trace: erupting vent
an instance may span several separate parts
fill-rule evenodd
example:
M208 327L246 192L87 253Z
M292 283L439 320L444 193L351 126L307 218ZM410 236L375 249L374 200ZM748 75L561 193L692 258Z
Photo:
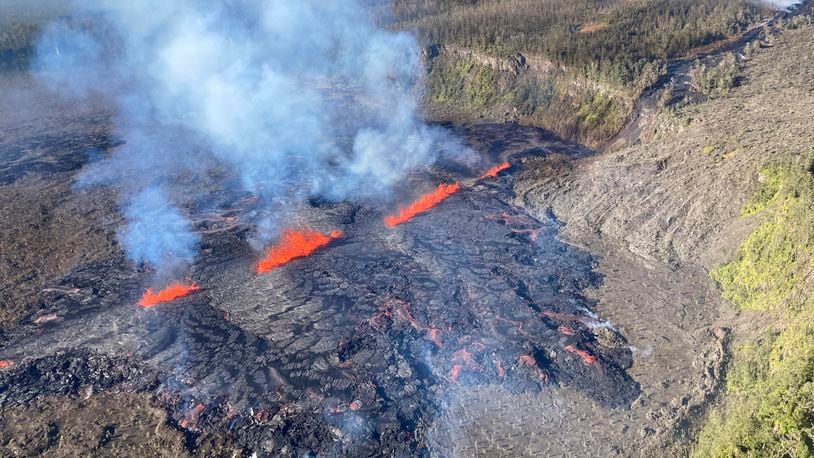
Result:
M168 302L185 296L200 289L197 284L193 283L189 285L184 285L180 283L174 283L156 293L151 290L153 289L147 289L139 302L140 307L148 308L164 302Z
M435 206L459 190L460 186L458 183L452 183L450 184L441 184L433 191L423 195L417 200L408 206L400 208L399 212L395 215L389 215L385 217L384 222L387 227L393 227L408 221L418 214L423 212Z
M494 177L501 171L508 169L511 165L507 162L503 162L503 163L496 165L489 169L480 176L480 179L488 178L490 177Z
M300 231L294 230L288 230L284 231L279 242L268 250L266 257L257 264L256 269L257 273L264 273L286 264L294 259L310 255L318 249L327 245L333 240L344 236L341 231L335 230L326 235L319 232L305 229Z

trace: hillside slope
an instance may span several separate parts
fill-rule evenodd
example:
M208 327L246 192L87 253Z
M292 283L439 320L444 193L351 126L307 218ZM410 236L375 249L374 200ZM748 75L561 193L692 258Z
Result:
M686 454L672 445L695 439L694 454L701 456L807 456L814 452L812 441L814 351L812 321L814 306L809 294L814 271L814 181L811 158L814 133L810 109L814 104L814 26L804 25L793 30L781 30L744 62L739 87L706 101L661 111L640 144L573 163L554 157L527 160L515 186L519 201L542 217L551 212L564 223L561 235L604 255L600 270L612 270L599 294L600 306L625 316L649 311L647 295L626 303L611 295L627 277L624 272L606 267L618 263L617 258L632 257L635 265L667 266L677 276L698 269L711 273L729 304L720 309L717 320L719 332L733 331L722 368L726 374L718 392L707 397L707 401L683 420L671 439L665 439L665 452ZM679 296L673 298L678 313L698 313ZM708 280L699 279L698 289L706 289ZM617 322L622 329L637 322ZM607 248L621 245L621 251Z
M490 0L394 0L392 17L381 20L397 28L416 32L427 51L428 84L425 101L429 115L436 120L458 122L515 121L548 129L563 137L596 147L619 132L632 109L634 100L662 75L667 61L744 32L772 14L754 2L743 0L649 0L634 2L611 0L600 1L518 0L509 2Z
M564 231L569 238L581 238L591 234L626 242L630 251L645 258L676 263L693 260L709 268L731 256L734 246L756 222L739 220L739 208L747 199L759 178L759 170L768 163L791 154L804 154L814 145L810 108L814 103L814 54L812 28L784 32L772 48L762 50L745 63L742 85L728 95L661 114L651 140L634 146L586 160L572 173L551 178L547 183L535 178L536 167L544 165L546 159L526 164L525 179L518 183L517 190L524 203L533 207L551 207L555 214L567 221Z

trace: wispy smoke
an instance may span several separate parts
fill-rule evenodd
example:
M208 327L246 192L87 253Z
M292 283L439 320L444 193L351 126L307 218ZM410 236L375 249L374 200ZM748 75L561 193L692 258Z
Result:
M786 11L792 10L796 7L803 3L803 0L761 0L758 2L777 11L788 10Z
M159 188L146 188L127 202L125 213L128 224L118 234L120 242L130 257L137 262L146 262L152 265L167 267L172 267L174 263L187 263L193 261L199 242L199 237L191 231L190 224L183 216L169 201L164 193Z
M119 238L132 259L161 267L193 260L198 239L178 207L177 196L192 192L179 184L178 176L204 176L209 166L224 166L234 174L242 187L277 209L316 194L336 198L357 198L383 195L409 172L436 161L439 154L464 156L468 152L443 130L425 125L416 117L421 75L416 42L411 35L376 29L366 8L353 1L281 0L144 0L136 2L78 2L75 9L105 27L81 27L74 21L55 24L42 36L37 72L59 91L84 94L100 91L114 96L119 106L115 129L126 142L110 156L86 169L79 184L111 184L121 188L127 224Z

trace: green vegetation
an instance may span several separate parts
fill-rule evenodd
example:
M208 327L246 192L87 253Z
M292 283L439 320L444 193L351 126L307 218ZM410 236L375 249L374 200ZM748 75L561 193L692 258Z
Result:
M567 138L574 138L590 143L603 140L615 134L622 126L629 112L629 105L623 97L590 84L575 85L573 76L560 69L553 69L542 76L527 72L516 74L509 72L499 72L489 65L477 63L470 57L449 55L435 58L430 63L427 85L429 99L436 105L448 106L459 111L468 112L479 110L502 112L515 111L523 122L543 126Z
M814 185L811 178L809 169L790 164L781 164L768 167L762 172L760 185L753 196L741 210L744 215L766 213L765 220L742 244L735 259L712 272L713 278L722 286L723 296L739 308L755 310L775 309L787 300L790 292L800 283L800 279L810 265L812 251L814 247Z
M776 327L756 341L737 348L726 378L726 403L711 413L700 435L694 455L702 457L759 456L781 456L798 457L814 455L814 299L809 297L814 269L814 164L810 155L804 160L792 160L770 166L763 170L759 187L743 208L742 215L764 218L764 222L743 242L735 259L713 272L713 276L721 285L725 296L740 308L764 310L777 318Z
M551 130L563 137L596 146L614 135L622 128L637 97L658 80L668 59L689 53L694 49L737 34L759 22L764 12L756 1L744 0L542 0L392 0L392 10L386 14L380 9L379 21L393 28L415 31L424 45L439 44L500 59L522 53L532 65L507 71L488 71L478 65L462 69L455 60L467 52L454 52L432 59L429 75L428 100L466 118L514 119ZM733 56L712 69L697 67L695 80L702 92L711 95L722 95L737 83L738 69Z
M576 119L578 128L578 132L587 134L589 133L593 136L601 138L608 138L617 132L622 126L627 116L628 112L627 107L619 103L617 99L598 90L590 90L583 93L578 106L576 114Z
M740 65L735 55L730 53L725 56L718 64L712 67L708 67L704 64L698 63L691 69L690 74L694 88L701 93L709 97L721 96L727 94L736 86L741 75Z
M648 0L632 2L619 0L394 0L392 23L398 29L417 30L424 43L454 44L495 55L505 55L518 52L542 55L559 66L567 68L588 79L622 86L653 77L653 69L666 59L738 33L757 22L762 12L757 2L746 0Z
M480 65L468 59L457 59L449 65L435 65L428 80L428 87L430 96L434 102L439 103L454 101L462 101L467 107L474 108L482 107L493 100L497 95L497 83L495 71L489 65Z

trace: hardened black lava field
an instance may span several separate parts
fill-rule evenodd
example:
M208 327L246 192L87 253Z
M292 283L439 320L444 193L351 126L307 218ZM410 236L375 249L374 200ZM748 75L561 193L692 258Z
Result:
M184 298L145 309L136 305L152 275L125 260L114 239L119 220L110 190L70 190L73 177L81 167L120 143L107 135L103 118L78 120L84 130L8 136L0 147L6 160L0 171L6 196L15 195L30 211L5 214L4 225L36 224L55 233L33 256L45 257L68 272L55 279L41 274L37 291L3 291L4 299L32 307L6 322L0 357L6 366L0 374L0 403L5 409L51 395L75 397L88 387L97 392L141 393L167 412L169 425L183 432L188 450L214 443L231 449L272 454L383 455L430 454L429 435L447 404L449 391L494 384L518 394L569 386L603 406L625 409L638 395L639 387L626 372L633 358L623 336L590 310L593 303L581 293L601 282L590 255L557 239L557 221L534 219L512 203L512 168L483 179L439 166L411 179L414 190L428 190L443 182L460 181L462 189L430 210L392 229L382 223L388 209L315 200L297 211L291 226L343 231L344 236L313 254L261 275L252 269L260 254L252 244L252 228L242 224L238 216L252 211L253 200L244 195L223 194L216 210L197 217L195 230L204 235L202 251L186 276L202 288ZM542 131L510 126L473 128L463 133L490 164L546 154ZM14 250L30 246L23 230ZM50 199L46 190L54 190L61 198ZM196 186L218 186L214 180Z

